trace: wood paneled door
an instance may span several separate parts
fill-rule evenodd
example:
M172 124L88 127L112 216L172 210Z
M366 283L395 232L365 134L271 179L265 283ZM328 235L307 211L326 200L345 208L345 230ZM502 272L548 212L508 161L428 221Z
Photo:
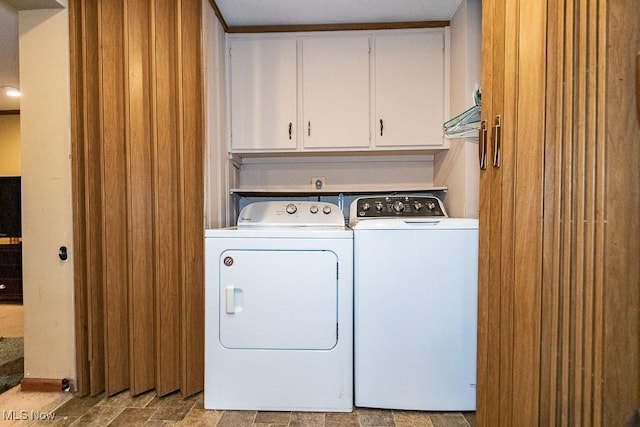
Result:
M478 375L477 388L477 422L479 426L622 426L640 404L640 169L640 119L636 117L635 58L640 48L640 3L636 0L540 0L483 0L482 125L479 147L481 164Z
M541 298L540 290L542 254L542 195L545 65L545 2L492 0L483 2L482 79L482 133L479 146L481 161L480 191L479 314L477 406L479 426L533 425L539 410L539 402L531 397L537 395L540 361L539 345L540 337L539 317ZM520 424L517 419L527 420Z
M72 121L75 243L76 251L75 277L78 389L83 394L96 394L106 390L108 396L128 388L135 395L153 388L161 396L179 389L186 396L203 389L204 352L203 253L204 193L203 170L203 96L201 40L202 4L201 0L101 0L88 2L73 0L69 2L72 75Z

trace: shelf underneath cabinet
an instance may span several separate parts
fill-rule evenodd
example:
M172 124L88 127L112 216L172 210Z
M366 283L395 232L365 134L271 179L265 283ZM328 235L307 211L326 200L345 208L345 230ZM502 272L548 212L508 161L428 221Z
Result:
M320 190L316 190L308 187L278 187L272 186L268 188L234 188L230 190L230 194L242 196L322 196L344 194L375 194L400 193L447 192L447 186L422 186L416 185L402 186L394 185L387 188L380 186L373 188L366 186L337 186L328 186Z

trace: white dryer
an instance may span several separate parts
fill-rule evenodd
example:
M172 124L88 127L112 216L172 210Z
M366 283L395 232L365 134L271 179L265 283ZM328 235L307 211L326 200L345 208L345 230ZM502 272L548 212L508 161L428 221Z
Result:
M354 231L354 279L355 405L376 408L440 411L475 409L478 224L476 219L448 218L440 200L434 197L394 195L356 199L350 206L350 223Z
M251 203L242 210L236 228L207 230L205 238L205 409L220 409L291 411L324 411L351 412L353 404L353 319L353 246L352 231L346 228L343 213L336 205L319 202L269 202Z

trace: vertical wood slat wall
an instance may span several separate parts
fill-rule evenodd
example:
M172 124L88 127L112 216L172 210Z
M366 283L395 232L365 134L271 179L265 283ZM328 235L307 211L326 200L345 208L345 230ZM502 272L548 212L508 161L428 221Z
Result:
M640 9L637 0L612 1L600 0L549 0L547 114L544 233L545 259L543 274L541 424L546 425L624 425L637 407L640 396L640 268L637 261L640 250L640 227L638 218L640 175L640 125L633 115L634 104L632 59L640 47Z
M550 1L549 45L550 49L548 98L553 101L548 104L547 160L546 189L549 195L545 204L545 244L552 254L544 270L543 297L544 301L542 354L555 356L543 358L543 391L554 398L549 400L542 399L542 420L549 425L600 425L603 336L603 275L604 265L603 248L605 208L604 187L605 141L603 137L605 118L601 103L606 56L597 39L606 16L600 9L605 2L582 0L577 2Z
M637 116L633 60L640 50L640 8L637 0L548 0L539 3L514 0L484 0L483 7L483 117L491 121L496 114L503 114L503 166L498 170L492 168L490 151L488 169L481 173L480 253L478 388L477 422L479 426L537 425L544 426L623 426L640 402L640 215L640 120Z
M606 33L606 39L599 42L600 51L606 51L606 80L599 82L599 88L603 94L599 100L600 117L604 117L606 127L599 130L598 136L605 141L605 160L602 185L605 195L605 241L603 251L604 276L602 290L604 323L603 327L602 384L600 392L602 399L602 419L614 421L610 425L620 425L629 415L629 408L640 408L640 262L640 135L640 117L634 109L638 102L638 89L634 83L634 68L633 60L640 51L640 0L609 0L601 13L607 20L598 27L599 33Z
M69 1L70 14L74 203L77 349L78 389L83 394L96 394L104 391L110 395L129 388L134 395L154 388L160 396L178 390L187 396L203 388L204 355L203 250L203 124L201 28L202 2L197 0L102 0L93 2Z

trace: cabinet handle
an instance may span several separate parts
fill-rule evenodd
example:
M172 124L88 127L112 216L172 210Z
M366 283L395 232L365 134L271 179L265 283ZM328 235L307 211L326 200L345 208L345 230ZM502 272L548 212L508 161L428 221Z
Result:
M380 136L383 136L383 131L384 127L383 120L381 119L379 120L380 124Z
M6 289L6 285L4 284L0 284L0 290L2 290Z
M496 116L493 128L494 147L493 158L493 168L500 168L501 162L501 115Z
M312 135L311 134L311 124L309 120L308 122L308 136Z
M288 132L289 138L291 141L292 137L292 123L290 121L288 128Z

